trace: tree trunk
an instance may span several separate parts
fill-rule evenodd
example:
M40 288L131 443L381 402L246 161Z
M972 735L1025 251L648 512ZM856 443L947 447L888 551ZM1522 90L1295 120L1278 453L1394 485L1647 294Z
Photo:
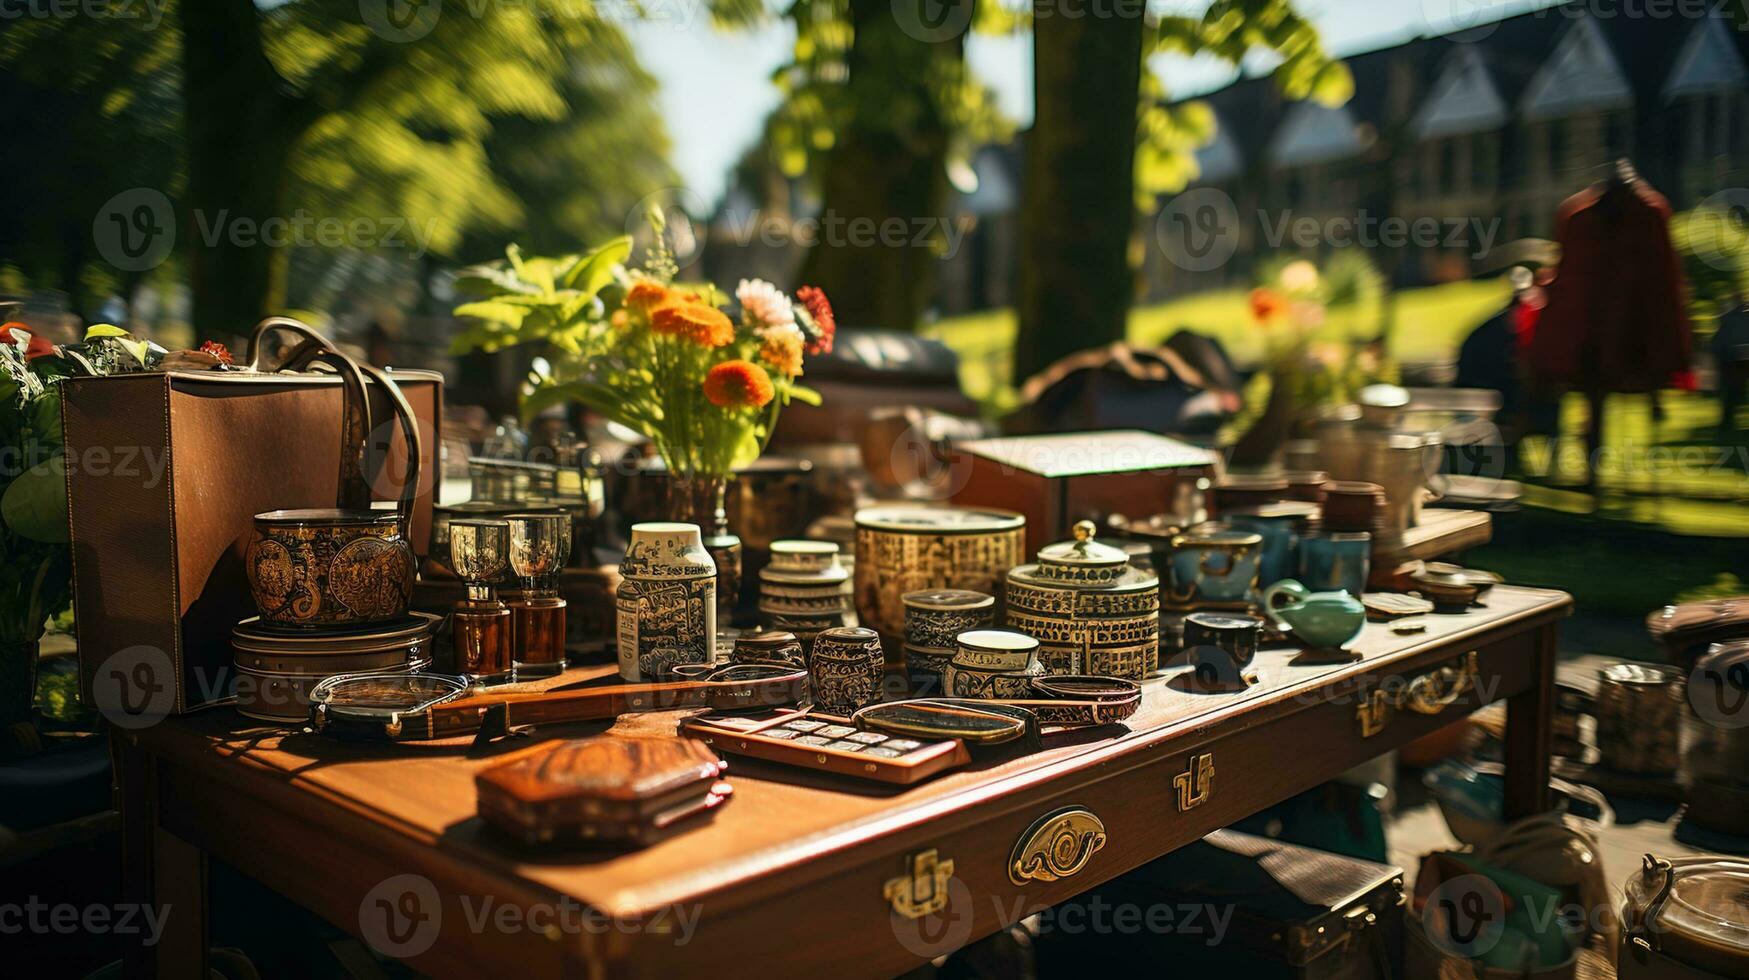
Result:
M1109 17L1038 16L1034 25L1035 120L1027 142L1021 214L1018 321L1014 379L1017 384L1066 354L1123 338L1133 285L1127 256L1134 222L1134 165L1143 32L1142 5L1119 5Z
M850 0L854 39L847 57L848 76L844 93L852 111L822 169L823 206L816 240L807 251L798 282L822 287L830 297L838 320L846 326L913 330L932 295L935 278L936 248L947 213L946 157L952 126L940 112L928 84L938 64L963 58L964 27L939 42L921 40L901 27L894 0ZM901 0L921 8L937 6L936 0Z
M180 5L184 78L184 121L188 172L187 194L178 228L184 239L192 293L192 324L196 339L227 339L246 334L261 316L280 311L285 296L286 230L269 225L266 230L278 244L264 242L263 222L282 216L290 156L305 126L295 101L283 93L285 83L264 55L258 9L251 0L184 0Z

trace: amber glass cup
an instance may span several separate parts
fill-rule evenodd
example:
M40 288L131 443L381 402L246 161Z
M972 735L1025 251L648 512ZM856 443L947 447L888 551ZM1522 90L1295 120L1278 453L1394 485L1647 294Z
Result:
M495 594L494 585L504 579L509 568L510 524L502 519L457 519L450 523L451 566L466 586L466 597L456 604L454 612L454 645L458 672L473 675L492 675L506 673L512 665L511 612Z
M570 519L564 513L508 514L510 571L520 580L521 592L507 603L511 611L513 663L518 676L548 676L562 671L565 665L566 601L558 592L558 578L569 557Z

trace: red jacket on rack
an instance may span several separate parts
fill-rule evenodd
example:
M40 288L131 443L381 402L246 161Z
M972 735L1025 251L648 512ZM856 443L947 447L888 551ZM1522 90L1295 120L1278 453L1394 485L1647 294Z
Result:
M1556 213L1556 236L1562 248L1560 268L1531 341L1529 363L1538 380L1572 384L1583 389L1619 392L1652 390L1670 385L1673 376L1688 369L1691 342L1682 269L1669 235L1670 205L1643 180L1595 185L1566 199Z

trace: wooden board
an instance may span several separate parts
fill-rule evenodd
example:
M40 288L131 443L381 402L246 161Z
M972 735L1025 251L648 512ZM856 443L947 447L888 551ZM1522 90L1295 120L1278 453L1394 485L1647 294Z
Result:
M1244 693L1213 695L1187 689L1178 672L1146 682L1143 708L1124 726L1050 736L1043 752L999 763L986 762L909 789L885 789L735 758L728 771L735 797L697 830L630 853L520 851L493 834L475 817L474 771L491 761L460 744L364 745L248 728L228 710L170 720L134 736L155 765L161 823L355 934L369 938L384 884L411 875L430 881L441 932L405 957L416 969L440 977L502 971L513 964L518 975L661 976L723 969L756 955L762 975L889 976L1086 889L1446 724L1484 702L1508 699L1512 739L1524 743L1507 783L1521 810L1547 780L1542 686L1552 681L1555 624L1571 607L1562 593L1500 586L1485 609L1431 617L1428 633L1405 637L1370 623L1354 645L1363 658L1351 664L1310 663L1295 650L1265 650L1254 664L1260 680ZM1104 823L1104 844L1074 876L1016 883L1008 871L1012 853L1037 820L1066 806L1084 807ZM1397 713L1375 736L1364 735L1356 713L1367 689L1393 685L1463 659L1474 650L1479 666L1477 690L1436 714ZM954 865L944 915L915 922L890 912L887 885L909 886L911 862L929 851ZM476 928L483 905L549 909L566 901L615 922L613 928L528 935L527 929ZM625 716L613 727L630 732L674 731L677 714Z
M1488 543L1492 535L1492 519L1489 512L1435 508L1423 510L1422 522L1399 536L1380 536L1374 543L1372 559L1375 568L1391 567L1412 560L1435 560L1453 553Z

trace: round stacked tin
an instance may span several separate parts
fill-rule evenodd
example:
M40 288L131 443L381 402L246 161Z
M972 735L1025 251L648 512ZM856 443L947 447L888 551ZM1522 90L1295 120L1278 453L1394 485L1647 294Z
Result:
M232 631L233 660L237 673L237 711L251 718L280 723L299 723L309 718L308 693L318 682L334 675L359 672L414 673L430 665L432 634L442 618L433 614L415 612L404 618L372 627L329 630L295 629L262 624L257 616L241 621Z
M956 640L961 633L989 628L994 622L994 596L981 592L958 589L928 589L903 594L905 634L904 649L906 666L913 690L921 694L938 693L947 690L943 683L944 672L957 650Z
M1074 526L1076 540L1049 545L1039 551L1037 563L1018 566L1008 574L1006 593L1007 625L1042 642L1039 657L1047 674L1092 674L1141 681L1157 666L1159 634L1159 577L1131 566L1125 551L1093 541L1094 524L1083 520Z
M1025 699L1033 697L1033 681L1045 674L1045 667L1039 660L1040 642L1031 636L1011 630L982 629L963 632L956 639L956 651L944 674L944 688L952 697L996 699Z
M823 630L856 625L848 587L850 573L840 562L838 545L832 542L808 540L784 540L772 542L770 562L760 573L760 619L767 630L792 632L809 649L814 637Z

